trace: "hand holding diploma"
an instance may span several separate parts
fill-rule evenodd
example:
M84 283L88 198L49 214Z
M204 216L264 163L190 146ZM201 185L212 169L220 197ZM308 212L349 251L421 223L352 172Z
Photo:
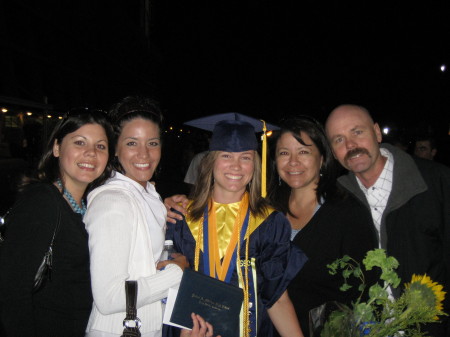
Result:
M204 320L200 315L195 315L197 314L193 313L191 315L193 322L193 330L183 329L180 335L180 337L214 337L213 326ZM215 337L220 337L220 335L219 335Z

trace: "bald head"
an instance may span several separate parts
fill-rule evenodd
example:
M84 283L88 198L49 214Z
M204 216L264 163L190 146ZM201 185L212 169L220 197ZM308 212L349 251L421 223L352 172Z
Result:
M333 126L335 121L343 118L350 117L355 117L365 122L373 125L374 122L368 110L361 106L349 104L344 104L346 105L341 105L332 110L327 119L325 125L328 136L328 130L330 125Z

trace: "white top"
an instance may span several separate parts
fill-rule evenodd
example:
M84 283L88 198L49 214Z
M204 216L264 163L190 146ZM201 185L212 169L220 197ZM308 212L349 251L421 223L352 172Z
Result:
M87 328L88 336L94 336L94 331L102 332L102 336L122 334L123 328L122 322L126 315L125 280L138 280L137 315L142 322L141 333L146 336L161 336L162 320L162 312L161 299L167 297L169 287L178 287L182 274L181 268L174 264L170 264L162 271L156 271L156 264L160 257L164 243L165 229L166 209L153 185L148 183L145 189L138 183L121 174L116 172L113 178L109 179L106 184L92 191L88 196L88 207L84 220L89 236L89 245L91 264L91 278L94 301L93 307Z
M380 232L382 216L387 205L387 202L392 189L393 173L394 159L391 153L386 149L380 147L381 155L387 158L383 170L373 186L366 188L357 177L358 183L366 198L370 207L371 213L379 238L380 238Z

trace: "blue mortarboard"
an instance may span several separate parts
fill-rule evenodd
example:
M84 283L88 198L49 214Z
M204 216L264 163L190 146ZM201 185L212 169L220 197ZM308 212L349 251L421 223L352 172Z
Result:
M217 114L188 121L183 124L193 126L205 130L213 132L211 137L209 151L241 152L251 150L257 150L258 144L255 133L259 132L263 132L262 141L263 145L262 154L262 195L265 196L266 192L266 154L267 150L266 137L266 130L277 130L279 127L264 122L264 121L237 113L231 112L229 113Z
M258 149L258 145L255 133L255 128L248 122L236 120L223 120L215 124L209 146L209 151L216 151L239 152Z
M187 125L192 126L208 131L213 131L215 126L218 122L226 120L229 121L244 121L250 123L254 128L257 133L263 131L264 123L262 120L254 118L249 116L234 112L225 113L212 115L188 121L183 124ZM277 126L272 124L266 123L267 130L277 130L280 128Z

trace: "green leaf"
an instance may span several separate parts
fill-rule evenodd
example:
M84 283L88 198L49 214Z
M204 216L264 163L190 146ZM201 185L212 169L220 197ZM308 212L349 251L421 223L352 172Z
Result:
M386 290L378 284L373 284L369 289L369 297L378 304L381 304L380 301L381 298L381 302L388 300L388 294Z
M344 284L340 287L341 292L342 291L346 291L352 288L352 286L346 283Z
M384 263L384 268L389 269L394 269L398 268L399 264L399 263L394 257L390 256L391 257L387 257Z
M358 303L354 308L354 315L356 319L360 322L365 322L374 320L373 308L368 304L363 302L364 303Z
M335 275L336 274L339 267L339 263L338 260L337 260L330 264L327 264L327 268L329 269L329 273L332 275Z
M385 264L386 258L387 260L386 254L384 249L373 249L375 250L368 251L365 258L364 257L363 262L367 270L371 270L374 266L381 267Z
M387 282L391 285L396 288L400 284L401 280L395 271L383 271L380 277L383 280Z
M353 272L352 270L346 269L344 270L343 270L342 274L345 279L348 279L351 275L352 277Z

